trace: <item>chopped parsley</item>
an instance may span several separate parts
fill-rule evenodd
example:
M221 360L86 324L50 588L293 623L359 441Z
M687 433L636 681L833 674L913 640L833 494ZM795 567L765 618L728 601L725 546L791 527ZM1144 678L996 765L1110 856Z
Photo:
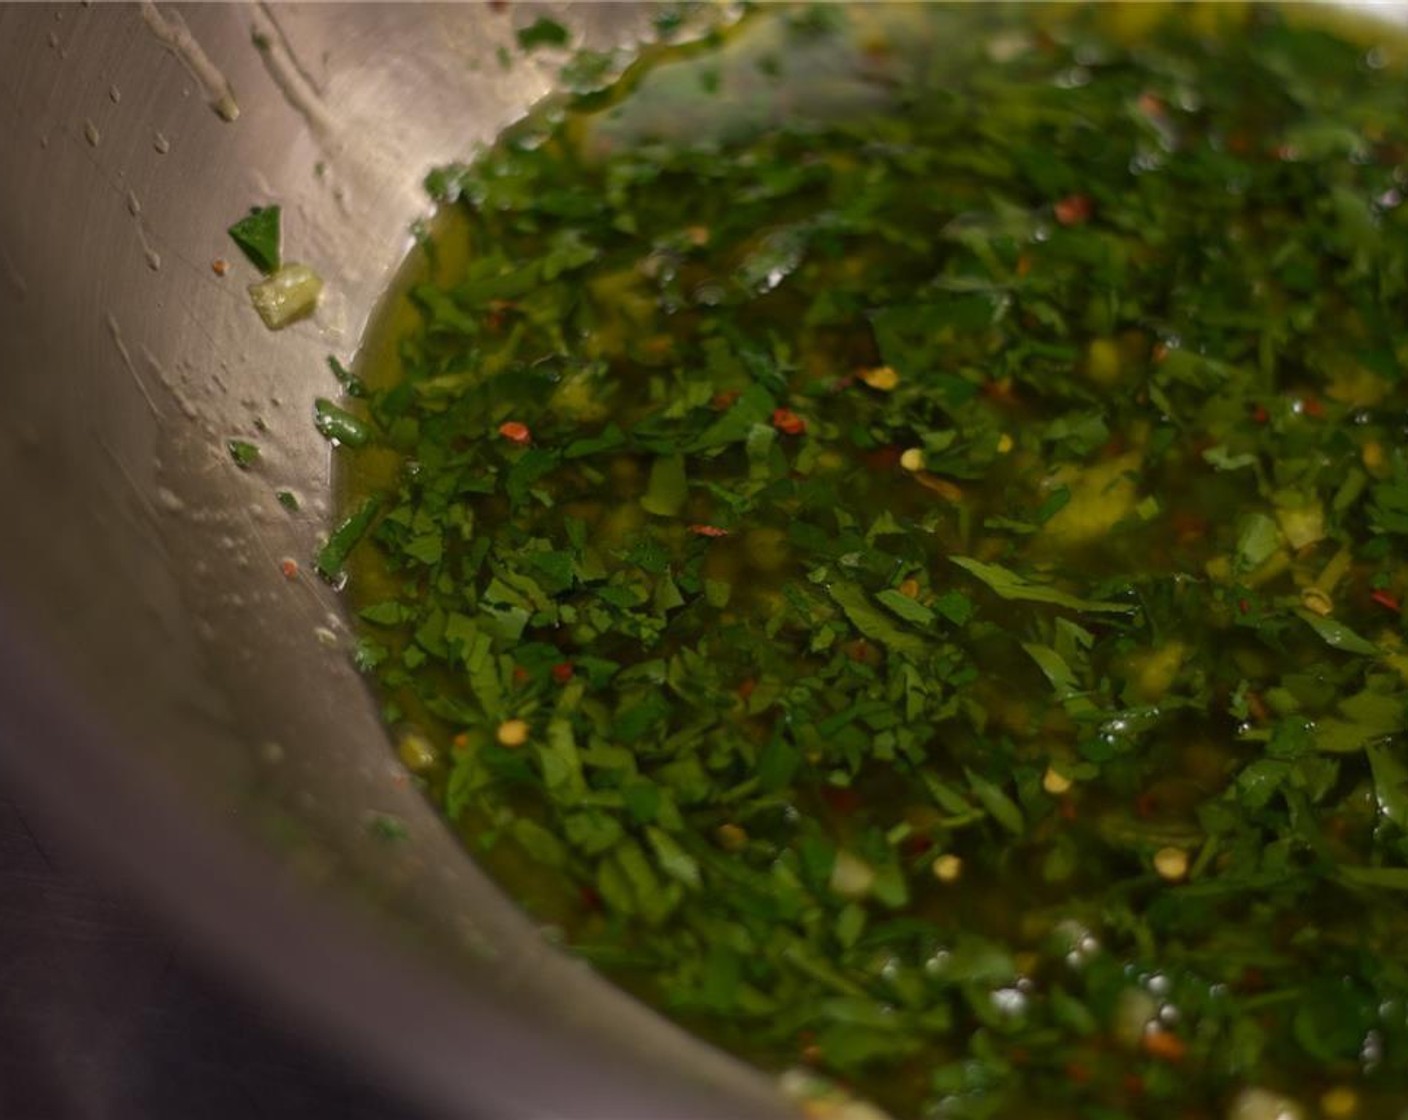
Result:
M1327 30L1313 12L1213 6L1157 26L1158 8L1087 6L1038 17L1023 7L854 5L761 10L714 46L665 50L614 88L525 121L482 156L426 180L442 208L403 291L418 314L384 320L397 371L332 368L353 399L317 410L346 467L345 518L318 557L319 572L349 585L363 630L357 653L428 787L475 854L585 958L693 1029L771 1069L804 1066L904 1117L1193 1117L1399 1114L1408 1091L1408 657L1401 604L1408 593L1408 333L1407 82L1394 54ZM545 19L518 33L523 47L565 44L566 32Z
M226 445L228 452L236 466L245 470L251 468L260 458L260 449L256 444L242 439L229 439Z
M250 261L261 273L270 274L278 270L281 263L280 207L276 206L252 207L248 215L229 227L228 233Z
M516 37L519 47L525 51L530 51L543 47L558 48L565 47L570 41L570 33L563 24L543 15L530 24L517 30Z

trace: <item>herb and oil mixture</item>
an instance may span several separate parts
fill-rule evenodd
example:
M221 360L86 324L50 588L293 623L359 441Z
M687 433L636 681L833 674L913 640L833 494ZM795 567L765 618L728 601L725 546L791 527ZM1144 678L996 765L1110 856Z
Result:
M660 53L614 86L541 111L472 162L435 171L427 184L443 208L373 334L347 410L320 405L323 430L345 445L348 516L319 559L330 577L346 569L364 629L358 660L380 688L403 755L488 867L577 952L672 1016L768 1068L807 1067L902 1117L1391 1117L1408 1105L1408 660L1401 603L1408 590L1408 317L1408 85L1391 57L1272 9L1142 9L1095 6L1036 19L1024 9L920 6L766 9L716 41Z

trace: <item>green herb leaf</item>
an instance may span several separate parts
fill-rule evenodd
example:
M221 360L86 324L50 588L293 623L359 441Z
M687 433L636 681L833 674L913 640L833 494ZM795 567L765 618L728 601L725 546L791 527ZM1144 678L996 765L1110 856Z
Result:
M765 423L776 407L775 398L760 385L754 384L745 389L728 410L708 427L687 450L694 453L718 448L746 440L754 425Z
M691 888L700 887L700 871L697 862L667 833L657 827L647 827L646 835L662 870L666 874Z
M862 635L883 645L895 652L914 658L921 657L927 648L923 640L900 629L886 614L875 607L861 587L848 581L836 580L827 584L827 591L840 607L849 620Z
M998 824L1013 834L1019 836L1025 832L1026 827L1025 818L1019 806L993 782L970 770L965 771L969 784L981 805Z
M1137 607L1127 604L1086 600L1044 585L1032 584L1015 573L1000 566L963 557L949 556L951 562L967 571L989 587L1002 599L1041 603L1085 613L1133 613Z
M1234 562L1236 572L1247 573L1258 567L1281 547L1282 535L1273 517L1261 513L1254 513L1245 520L1236 544Z
M532 51L541 47L558 48L565 47L570 41L570 34L564 25L548 17L542 16L529 25L517 30L516 37L519 47L525 51Z
M886 589L876 593L876 600L903 620L919 626L929 626L934 620L934 612L915 599L891 589Z
M676 517L683 508L688 496L688 482L683 455L671 455L657 458L652 465L646 490L640 500L641 507L649 513L664 517Z
M280 206L253 207L249 214L227 229L230 236L259 271L267 275L277 270L281 263Z
M1408 767L1393 748L1380 744L1370 744L1365 748L1375 786L1376 799L1380 810L1385 817L1400 828L1408 829Z
M1334 618L1319 615L1304 609L1298 608L1293 612L1303 621L1328 645L1343 652L1377 657L1381 652L1377 646L1361 637L1348 627Z
M374 496L366 498L359 508L339 524L317 555L315 565L320 575L332 583L341 579L346 560L351 551L369 530L381 507L381 499Z
M227 448L232 459L237 466L246 470L253 466L260 458L260 450L258 446L248 441L237 439L232 439L227 442Z
M315 427L323 437L335 443L355 448L364 446L371 439L371 432L363 422L351 414L323 398L316 398L315 403Z

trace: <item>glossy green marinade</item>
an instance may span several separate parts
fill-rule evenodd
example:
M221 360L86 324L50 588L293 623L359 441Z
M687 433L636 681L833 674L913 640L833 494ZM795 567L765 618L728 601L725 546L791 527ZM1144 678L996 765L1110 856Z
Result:
M1408 497L1408 349L1407 84L1391 55L1271 10L1182 10L1155 32L1150 9L925 8L763 10L719 45L662 53L611 89L542 111L477 159L430 176L442 212L374 331L345 412L321 410L320 425L344 443L349 521L321 557L330 576L347 566L364 633L358 650L409 761L482 860L575 950L674 1017L771 1069L806 1064L902 1116L1203 1117L1234 1112L1249 1086L1285 1091L1309 1117L1351 1088L1360 1116L1396 1116L1408 1099L1408 652L1402 648Z

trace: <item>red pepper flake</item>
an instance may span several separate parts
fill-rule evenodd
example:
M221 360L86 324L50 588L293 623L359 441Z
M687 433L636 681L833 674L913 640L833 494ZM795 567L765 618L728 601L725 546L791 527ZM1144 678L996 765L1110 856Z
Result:
M553 665L550 671L553 680L559 684L565 684L572 679L575 673L575 666L570 662L562 662Z
M1032 256L1028 253L1020 253L1016 262L1015 272L1018 278L1025 278L1031 271L1033 264Z
M1140 94L1137 100L1137 107L1142 114L1149 118L1163 117L1166 113L1166 105L1162 98L1151 92L1145 91Z
M790 409L784 408L778 408L772 413L771 422L776 429L784 434L791 435L800 435L806 431L806 423L804 419Z
M711 399L711 407L719 411L727 410L741 397L741 391L736 389L718 391Z
M1161 1029L1154 1029L1144 1033L1141 1040L1142 1047L1147 1054L1154 1058L1171 1063L1181 1062L1187 1052L1187 1043L1177 1035Z
M865 453L864 460L866 467L873 471L882 473L894 470L898 465L903 450L896 445L888 445Z
M1248 712L1257 723L1267 723L1271 717L1271 711L1259 692L1249 692L1246 697Z
M1093 200L1087 194L1075 193L1058 200L1053 207L1054 215L1058 223L1067 227L1082 225L1091 218L1094 208Z
M520 686L527 684L531 679L531 675L522 665L516 665L513 670L512 675L512 680L515 685Z
M689 525L687 531L695 535L707 538L720 538L730 535L730 530L721 527L702 523Z
M521 446L526 445L531 442L532 436L531 432L527 425L517 421L506 421L497 428L499 435L513 444Z
M1147 792L1138 795L1134 802L1135 815L1144 820L1149 820L1155 815L1157 804L1155 798Z
M1401 605L1400 600L1388 591L1380 589L1372 592L1370 596L1373 602L1386 610L1395 613L1401 613Z
M877 650L870 643L863 639L858 639L845 644L842 648L846 656L854 662L866 664L875 664L878 660Z
M1245 615L1250 613L1251 606L1249 600L1245 598L1240 598L1237 603L1237 608L1240 614Z
M596 889L589 885L582 885L579 889L579 900L583 909L592 912L600 912L603 908L602 898Z
M1160 364L1165 361L1171 349L1166 343L1160 342L1153 347L1151 354L1152 359L1155 364Z
M1110 459L1117 458L1125 454L1129 449L1128 437L1121 432L1111 436L1100 449L1100 455L1104 458Z
M502 329L508 313L516 306L513 302L499 299L489 300L486 324L491 331L497 333Z
M226 275L229 269L228 261L222 258L217 258L211 261L211 269L214 274L222 277Z
M1253 407L1252 414L1253 421L1258 424L1266 424L1270 418L1269 410L1263 405L1258 403Z
M840 815L847 816L856 812L861 807L861 796L855 789L848 787L826 786L821 791L822 799L832 811Z
M1318 397L1312 396L1308 396L1302 402L1302 410L1305 416L1317 419L1322 418L1325 414L1325 407Z
M736 689L736 694L744 701L748 700L756 689L757 683L756 679L751 677L740 682Z
M932 846L933 842L930 836L921 833L914 833L905 838L900 845L905 855L911 858L918 858L927 854Z
M451 739L452 750L456 752L463 752L468 750L469 744L469 739L468 734L464 732L460 732Z
M1170 517L1170 526L1179 542L1185 542L1198 540L1206 536L1209 526L1207 518L1197 513L1186 510L1173 511Z
M1013 380L1010 378L991 379L984 382L980 390L985 397L998 403L1009 404L1015 403L1017 399Z
M1078 818L1078 809L1075 798L1067 796L1060 799L1058 803L1058 812L1063 821L1068 823L1073 822Z
M293 580L297 578L299 573L299 566L297 562L291 558L285 558L279 563L280 570L284 577L289 580Z
M1078 1061L1070 1061L1065 1066L1064 1071L1068 1080L1075 1084L1086 1084L1091 1081L1092 1075L1088 1067Z

